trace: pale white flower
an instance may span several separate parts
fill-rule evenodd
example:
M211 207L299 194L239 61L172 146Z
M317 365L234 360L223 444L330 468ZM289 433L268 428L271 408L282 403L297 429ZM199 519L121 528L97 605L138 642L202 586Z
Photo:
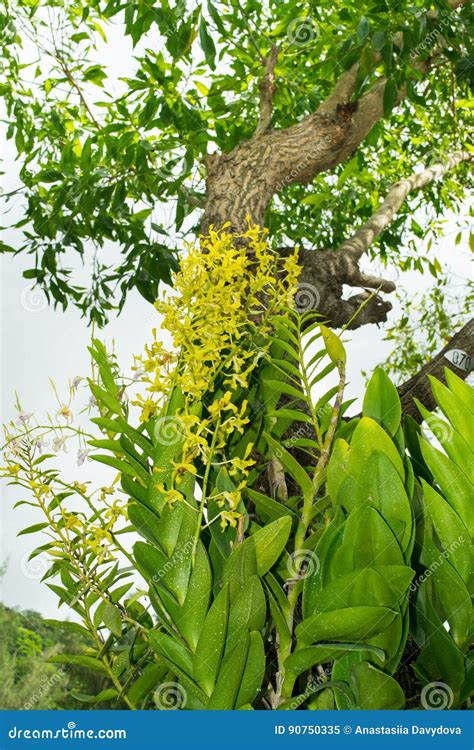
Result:
M17 419L17 424L24 426L28 424L29 420L33 417L33 413L28 413L21 411L20 411L18 416Z
M78 466L82 466L87 458L89 457L90 451L91 450L86 449L82 449L78 451L77 456L77 464Z
M62 436L61 437L57 437L53 439L52 447L55 452L58 452L62 450L66 453L66 438Z

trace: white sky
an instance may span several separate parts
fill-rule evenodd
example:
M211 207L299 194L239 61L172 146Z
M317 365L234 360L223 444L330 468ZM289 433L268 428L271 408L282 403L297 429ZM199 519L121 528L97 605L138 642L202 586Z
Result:
M15 416L13 405L16 391L26 412L43 413L48 409L54 412L54 399L48 378L54 379L60 393L66 393L68 382L77 375L88 375L90 330L76 310L56 311L47 307L41 292L32 295L29 282L22 278L21 272L31 264L27 259L4 256L0 258L1 284L0 350L1 354L1 422L7 422ZM26 526L41 520L28 505L12 510L13 503L24 498L17 489L3 486L0 508L0 562L8 561L7 573L0 583L0 600L8 605L35 609L47 616L58 617L57 598L39 581L42 564L26 563L27 556L33 547L42 543L40 535L16 537L17 532ZM152 307L134 291L129 294L122 316L113 319L98 335L108 346L115 340L115 350L123 369L130 370L133 354L142 352L145 342L151 339L151 330L159 321ZM374 326L367 326L351 334L351 342L347 345L349 384L345 397L361 397L364 381L360 370L369 371L376 365L384 361L391 351L391 343L383 341L384 331ZM460 245L454 246L454 225L452 219L446 224L446 234L439 242L436 254L442 265L446 264L455 278L465 279L470 273L466 233ZM87 478L104 485L110 477L105 467L89 462L77 469L75 452L60 455L59 465L74 479L83 481ZM131 52L130 45L114 33L108 46L103 49L103 58L119 76L124 74ZM3 149L3 191L8 191L17 186L17 166L14 161L15 155L10 141ZM414 272L405 275L397 281L411 295L426 290L432 279ZM15 234L7 231L1 237L7 243L15 244ZM84 390L77 399L84 404L89 400ZM392 323L399 315L401 310L395 309L390 316ZM426 250L420 241L420 254ZM390 271L385 270L384 275L390 278ZM61 617L68 614L64 608Z

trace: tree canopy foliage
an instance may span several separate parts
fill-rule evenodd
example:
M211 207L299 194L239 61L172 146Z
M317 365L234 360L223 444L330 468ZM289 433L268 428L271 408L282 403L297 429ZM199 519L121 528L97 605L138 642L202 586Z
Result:
M153 302L160 283L168 283L184 239L199 232L199 204L205 207L214 153L231 154L255 135L266 116L272 131L282 132L309 119L333 95L332 132L350 119L356 129L330 161L313 167L306 174L283 178L265 207L264 218L274 247L294 245L321 250L337 248L354 226L367 220L393 183L410 174L420 162L428 166L465 147L471 116L474 69L472 16L469 3L457 0L372 0L361 3L255 0L124 3L117 0L5 0L2 12L3 75L1 89L7 105L8 136L14 140L21 164L19 195L24 210L16 226L24 231L15 251L31 254L31 267L24 275L40 283L57 305L76 304L87 317L102 324L114 304L122 305L132 287ZM414 268L443 276L436 258L418 253L419 239L436 230L437 222L449 208L459 208L470 180L463 165L411 198L383 234L374 253L400 270ZM82 287L71 270L74 251L90 263L90 285ZM127 61L122 74L102 60L108 37ZM270 100L265 103L265 66L275 49ZM314 140L314 154L309 143L300 158L316 161L323 156L324 142ZM255 153L245 167L255 174L270 169ZM417 205L427 207L424 220L412 216ZM361 131L356 119L368 119Z
M77 625L70 622L53 624L32 610L22 611L6 607L0 603L0 627L2 635L0 650L0 664L2 676L2 682L0 686L0 710L11 710L80 709L85 705L74 697L74 693L81 695L100 692L103 682L98 675L79 666L68 665L61 668L48 662L48 658L55 654L77 650L85 647L86 642ZM115 703L106 707L116 708Z

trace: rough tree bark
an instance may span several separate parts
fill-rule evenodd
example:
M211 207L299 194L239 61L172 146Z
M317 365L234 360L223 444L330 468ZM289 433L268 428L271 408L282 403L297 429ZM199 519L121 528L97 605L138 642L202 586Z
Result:
M470 371L469 364L459 367L451 363L445 356L454 350L459 350L466 353L468 363L474 363L474 319L471 319L463 328L454 335L442 350L417 373L398 388L403 412L410 415L418 422L422 421L421 416L414 401L415 396L429 411L437 407L430 386L428 376L433 376L445 383L444 372L446 367L453 370L459 377L465 379Z

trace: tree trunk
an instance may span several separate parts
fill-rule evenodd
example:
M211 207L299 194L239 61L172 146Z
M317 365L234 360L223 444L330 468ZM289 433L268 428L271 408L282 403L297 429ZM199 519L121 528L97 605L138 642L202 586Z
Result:
M417 422L421 422L422 418L414 401L415 396L427 409L432 410L436 408L436 403L433 397L428 376L433 376L445 383L444 372L445 368L451 369L457 375L463 379L467 377L474 363L474 319L471 319L459 332L454 335L442 350L415 375L398 388L403 412L413 417ZM466 359L460 355L455 358L458 364L454 364L446 355L455 350L463 352L467 355Z

